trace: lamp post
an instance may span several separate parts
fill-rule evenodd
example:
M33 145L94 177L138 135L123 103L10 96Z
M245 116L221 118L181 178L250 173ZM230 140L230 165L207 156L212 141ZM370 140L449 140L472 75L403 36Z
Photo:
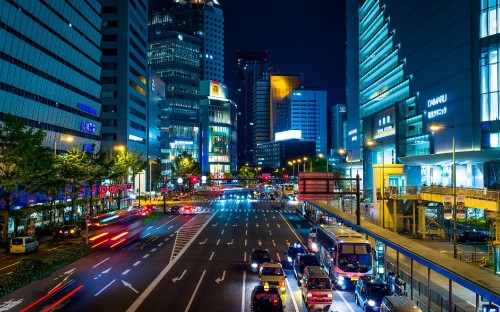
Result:
M149 164L149 184L150 200L150 204L152 200L152 163L151 156L148 156Z
M380 144L382 149L382 154L381 161L382 165L381 176L381 184L379 184L381 188L382 212L382 227L385 228L385 197L384 199L385 193L385 175L384 171L385 167L385 161L384 156L385 154L384 145L383 141L368 140L366 143L370 146L373 146L377 144Z
M74 137L72 136L59 136L61 137L57 137L54 141L54 155L57 155L57 142L60 141L72 142L74 141Z
M292 161L288 161L288 163L291 167L292 165L292 177L296 176L295 175L295 167L293 162Z
M308 158L306 157L303 158L304 162L304 167L303 172L305 172L306 168L306 162Z
M452 131L452 175L453 197L453 212L452 216L453 220L453 246L454 258L457 259L457 231L456 227L457 219L456 194L456 172L455 149L455 135L454 126L448 126L436 124L431 124L429 128L433 132L441 130L445 128L450 128Z
M349 159L349 163L350 167L349 172L349 177L352 178L352 150L348 149L342 149L342 148L337 151L342 155L347 155L347 156ZM349 184L350 186L350 192L352 192L352 180L351 179ZM350 208L352 214L352 197L351 198L350 203ZM351 153L351 155L349 158L349 153ZM352 194L350 195L352 196Z
M110 148L110 159L112 156L112 151L114 150L118 152L124 151L125 150L125 146L123 145L116 145L118 146L114 146L111 150Z

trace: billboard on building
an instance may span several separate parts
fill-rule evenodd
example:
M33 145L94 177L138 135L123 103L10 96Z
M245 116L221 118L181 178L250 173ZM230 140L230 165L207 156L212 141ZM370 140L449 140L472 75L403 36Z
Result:
M378 139L394 135L396 134L395 119L395 107L393 106L378 113L373 115L372 119L373 139Z

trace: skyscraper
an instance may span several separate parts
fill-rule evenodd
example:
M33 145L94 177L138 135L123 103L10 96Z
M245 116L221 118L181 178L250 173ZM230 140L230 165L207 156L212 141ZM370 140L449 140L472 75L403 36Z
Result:
M327 152L327 91L311 90L295 90L291 92L291 106L290 110L291 122L290 130L301 130L302 139L316 142L316 155L321 154L325 155Z
M162 110L162 150L164 162L170 157L174 157L185 151L192 155L196 161L200 161L200 132L199 99L198 93L200 80L209 80L223 82L224 56L223 50L224 30L222 11L216 7L218 1L169 1L151 0L149 4L149 65L165 83L165 100Z
M102 92L101 96L102 102L102 146L104 150L111 150L117 145L126 146L129 151L141 153L147 158L148 130L148 108L147 91L148 87L147 50L147 12L146 1L142 0L129 1L113 0L100 0L102 7L103 25L102 29L103 37L101 45L103 53L102 62Z
M257 81L254 88L253 99L253 163L257 163L258 156L257 153L257 145L270 142L270 85L269 76L267 75L262 79Z
M267 51L261 52L256 52L238 51L237 60L237 78L236 103L238 103L238 129L237 133L238 141L238 146L237 150L238 158L238 166L253 162L253 95L254 87L259 79L262 79L264 74L268 68L268 55Z
M290 98L292 90L299 89L303 80L302 74L284 74L274 73L270 75L270 104L270 142L273 142L275 133L285 131L290 129L290 104Z
M26 126L44 130L47 134L44 144L57 150L64 150L74 147L92 152L93 143L98 151L101 145L99 135L101 128L100 115L101 107L100 102L101 50L99 45L101 40L101 6L97 0L71 2L71 4L61 1L0 1L1 18L0 23L0 113L0 120L6 114L17 115ZM73 142L66 142L60 138L69 135L74 138Z

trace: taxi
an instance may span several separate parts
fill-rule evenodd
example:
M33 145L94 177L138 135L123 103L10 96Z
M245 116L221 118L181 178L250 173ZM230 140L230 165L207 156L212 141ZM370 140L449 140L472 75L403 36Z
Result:
M261 285L269 284L267 285L276 286L283 294L286 290L286 277L283 269L281 263L271 262L266 262L261 266L259 273Z
M283 303L279 289L275 286L271 286L268 284L261 285L255 286L252 292L251 297L251 303L250 307L252 312L265 311L270 311L283 312L285 307Z

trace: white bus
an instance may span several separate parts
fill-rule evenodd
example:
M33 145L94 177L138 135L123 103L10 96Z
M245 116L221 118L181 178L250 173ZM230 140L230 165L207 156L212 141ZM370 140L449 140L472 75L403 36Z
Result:
M374 259L371 244L362 234L351 229L338 225L322 225L317 227L316 236L316 241L317 253L324 268L334 283L344 289L348 286L354 286L360 276L371 276L374 272Z

